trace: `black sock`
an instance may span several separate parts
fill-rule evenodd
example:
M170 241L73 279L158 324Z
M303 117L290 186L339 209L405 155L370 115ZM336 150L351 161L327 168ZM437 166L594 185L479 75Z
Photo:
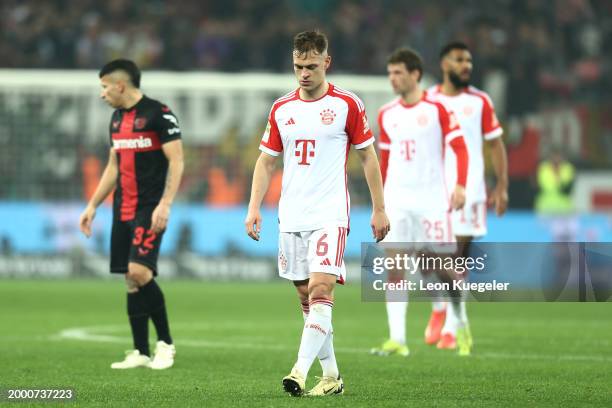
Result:
M145 355L150 356L150 353L148 339L148 321L149 315L147 311L147 306L144 297L139 290L138 292L127 294L127 310L132 332L134 348L139 351L141 355Z
M148 309L147 309L150 316L157 331L158 339L168 344L172 344L172 340L170 335L169 326L163 293L153 278L152 280L145 285L139 288L139 290L144 296Z

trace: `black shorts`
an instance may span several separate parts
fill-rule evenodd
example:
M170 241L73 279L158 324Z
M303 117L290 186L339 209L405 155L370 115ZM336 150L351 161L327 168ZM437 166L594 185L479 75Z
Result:
M154 276L157 276L157 264L163 232L156 234L149 229L151 224L151 218L154 208L148 208L137 211L135 218L129 221L121 221L118 214L114 214L111 237L110 269L111 273L127 273L129 262L139 263L147 267L153 271Z

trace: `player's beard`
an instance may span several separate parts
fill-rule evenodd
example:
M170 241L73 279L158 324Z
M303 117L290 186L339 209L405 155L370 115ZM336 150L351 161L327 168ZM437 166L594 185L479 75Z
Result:
M453 72L449 72L449 78L451 82L457 89L461 89L466 87L469 86L470 82L469 76L467 80L462 80L459 75Z

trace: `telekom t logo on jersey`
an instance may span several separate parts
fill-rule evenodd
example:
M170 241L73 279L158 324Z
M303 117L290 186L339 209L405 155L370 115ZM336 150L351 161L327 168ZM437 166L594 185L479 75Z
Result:
M300 157L299 165L311 165L308 161L308 157L314 157L315 153L314 151L315 145L315 140L299 139L295 141L296 145L295 156Z
M415 140L410 139L408 140L402 140L401 143L401 156L405 159L403 160L409 161L414 157L415 153Z

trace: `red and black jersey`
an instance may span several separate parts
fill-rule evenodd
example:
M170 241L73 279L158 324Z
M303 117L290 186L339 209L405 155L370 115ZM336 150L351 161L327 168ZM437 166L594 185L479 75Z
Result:
M168 161L162 150L162 144L182 138L177 119L170 109L158 101L143 96L137 104L129 109L118 109L114 111L110 124L110 141L117 154L119 173L114 199L114 210L122 222L134 219L137 210L149 206L157 206L163 194L168 167Z

